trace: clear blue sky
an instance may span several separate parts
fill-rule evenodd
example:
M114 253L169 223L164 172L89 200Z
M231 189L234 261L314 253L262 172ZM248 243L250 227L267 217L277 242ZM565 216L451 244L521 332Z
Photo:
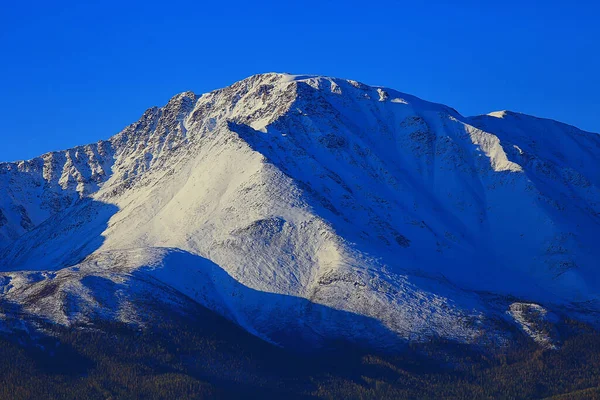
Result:
M150 106L163 104L176 93L189 90L201 93L230 84L255 73L270 71L327 75L355 79L370 84L387 86L456 108L465 116L507 109L560 120L600 133L600 6L591 1L447 1L219 1L95 1L5 1L0 8L0 161L30 158L46 152L106 139L134 121Z

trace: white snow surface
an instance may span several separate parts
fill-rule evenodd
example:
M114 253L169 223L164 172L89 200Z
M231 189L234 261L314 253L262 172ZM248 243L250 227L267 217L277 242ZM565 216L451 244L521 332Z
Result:
M186 91L161 108L149 108L139 120L108 140L15 163L0 163L0 272L1 299L19 305L23 311L64 325L100 317L136 322L140 299L155 296L177 305L176 292L212 309L264 339L280 344L299 343L288 339L294 333L313 346L339 337L386 347L401 341L439 337L466 343L499 342L511 336L499 322L509 313L521 327L520 314L510 311L515 298L524 303L596 315L600 307L600 136L561 123L506 111L468 118L450 108L389 89L328 77L268 73L252 76L231 86L199 96Z
M517 302L510 305L507 313L520 325L522 330L536 342L545 347L555 349L557 348L556 341L556 333L552 331L552 323L557 321L557 317L549 312L538 304L530 304Z

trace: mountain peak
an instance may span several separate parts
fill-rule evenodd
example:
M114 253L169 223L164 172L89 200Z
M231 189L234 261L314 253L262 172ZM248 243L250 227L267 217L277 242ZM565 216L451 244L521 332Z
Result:
M9 271L0 281L0 293L9 301L23 305L24 311L65 325L93 315L131 320L136 296L129 292L154 281L159 298L174 290L223 315L258 336L283 345L292 332L313 343L342 338L380 345L435 336L466 343L508 340L507 317L520 327L529 309L586 313L577 303L599 312L600 276L597 271L600 204L600 137L564 125L524 118L508 118L509 112L467 119L449 107L386 88L366 85L357 81L319 76L270 73L251 76L230 86L199 96L189 91L174 96L165 106L148 109L141 119L107 141L51 154L32 162L0 167L0 256L0 270Z

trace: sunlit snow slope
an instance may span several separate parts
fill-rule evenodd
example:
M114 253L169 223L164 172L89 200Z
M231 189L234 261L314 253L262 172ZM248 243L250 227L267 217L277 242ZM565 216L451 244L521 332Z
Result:
M148 109L140 120L109 140L20 162L0 164L0 271L0 290L5 301L18 305L22 312L65 324L101 317L138 322L140 301L151 293L176 305L173 293L186 296L232 319L256 335L276 343L320 345L329 339L348 339L384 346L435 336L465 342L493 342L510 337L505 325L525 326L521 315L512 311L517 301L579 315L594 315L600 309L600 136L557 122L509 112L466 118L447 106L430 103L391 89L372 87L353 81L323 77L263 73L202 96L188 92L175 96L165 107Z

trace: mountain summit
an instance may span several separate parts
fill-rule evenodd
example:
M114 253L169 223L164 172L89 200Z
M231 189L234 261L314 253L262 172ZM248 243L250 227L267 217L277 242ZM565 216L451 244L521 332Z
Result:
M144 309L158 303L182 310L189 299L217 312L265 340L285 346L320 346L339 338L389 348L409 340L423 341L433 337L468 343L496 343L512 339L511 325L549 346L555 340L537 327L562 314L594 321L600 309L600 136L554 121L508 112L465 118L451 108L392 90L343 79L270 73L252 76L231 86L199 96L187 91L172 98L163 108L149 108L139 120L108 140L46 155L27 161L0 164L0 290L2 301L18 305L20 314L68 325L105 319L144 324Z

